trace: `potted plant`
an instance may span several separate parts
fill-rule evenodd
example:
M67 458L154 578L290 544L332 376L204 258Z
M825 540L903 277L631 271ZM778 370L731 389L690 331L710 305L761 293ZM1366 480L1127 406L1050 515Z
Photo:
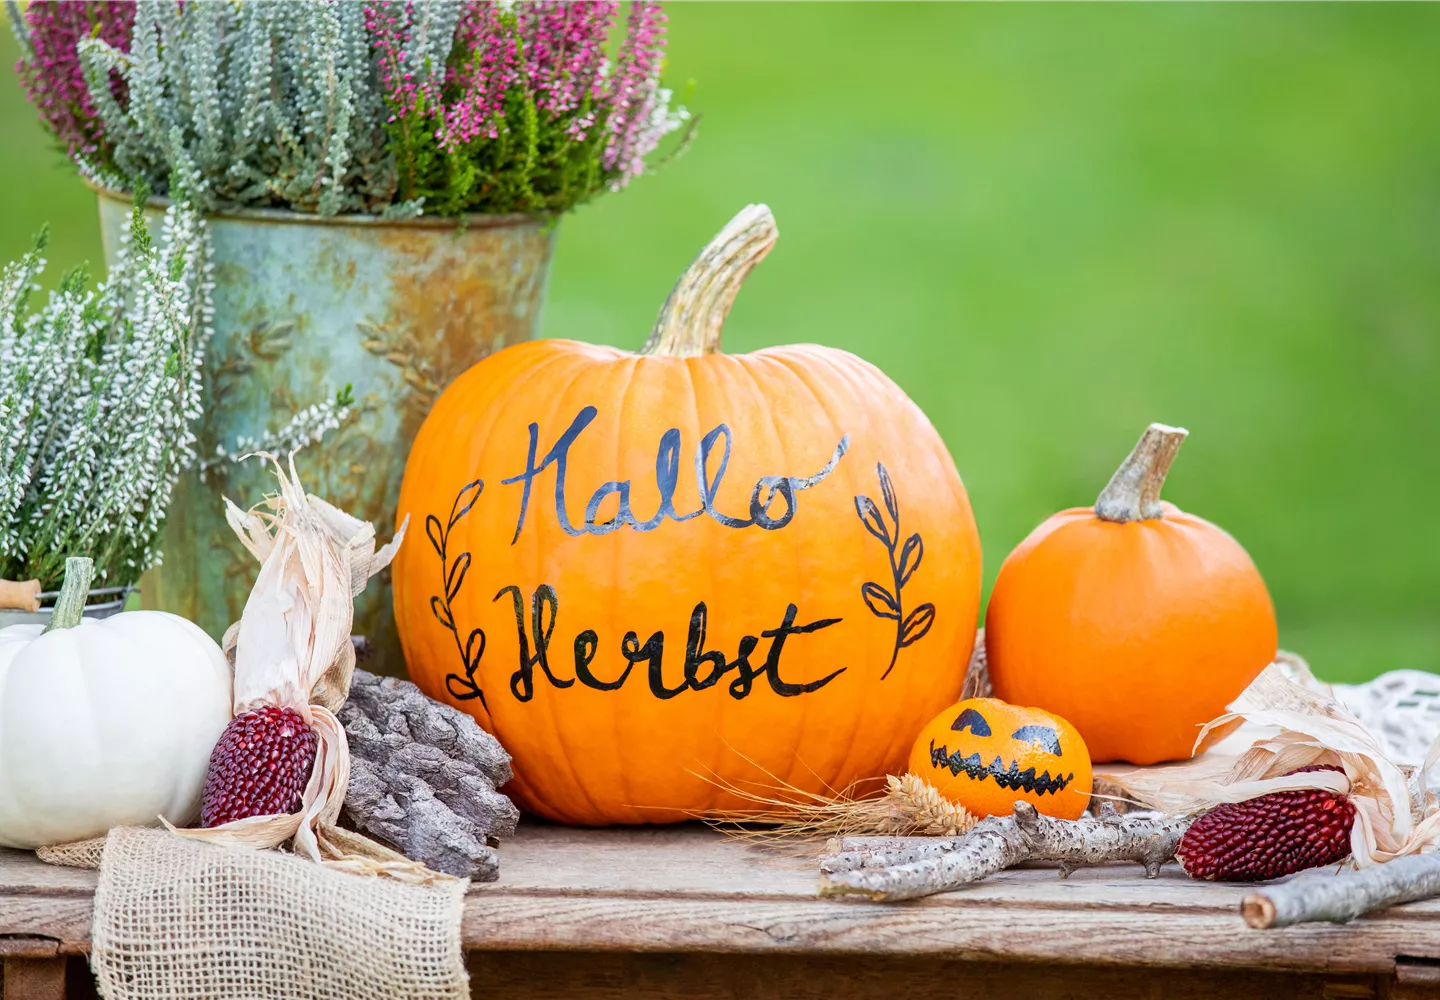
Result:
M490 352L536 334L558 215L603 191L618 189L639 173L663 136L687 120L660 83L665 23L658 3L639 0L622 19L617 2L496 4L482 0L411 2L61 3L39 0L11 13L25 52L20 73L39 110L97 195L107 259L116 253L135 177L167 196L178 173L196 174L195 199L209 217L215 267L214 339L206 348L199 443L204 462L181 477L165 541L167 560L145 580L146 603L190 617L216 636L241 612L250 576L249 559L223 525L222 493L243 503L265 492L264 470L228 460L258 447L280 451L334 430L311 475L317 492L378 525L393 524L405 455L430 404L451 379ZM400 672L387 578L357 602L356 630L369 635L381 671ZM605 52L611 33L622 36L612 59Z
M84 614L101 618L120 610L141 574L160 560L159 541L173 487L182 469L196 458L192 426L200 407L201 346L208 332L210 277L203 218L183 198L166 210L160 247L153 246L139 206L135 207L104 284L90 291L83 271L68 273L41 308L35 309L36 280L45 267L43 232L30 252L0 272L0 626L48 620L70 555L90 558L97 574Z

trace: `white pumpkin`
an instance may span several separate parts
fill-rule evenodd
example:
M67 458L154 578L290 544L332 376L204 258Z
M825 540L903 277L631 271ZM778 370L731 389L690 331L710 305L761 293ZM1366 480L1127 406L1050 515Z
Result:
M0 630L0 846L31 848L103 835L114 825L154 825L159 815L181 826L197 816L210 753L231 717L231 672L220 647L195 624L172 614L150 611L125 612L103 620L79 619L77 603L62 593L52 626L18 625ZM85 566L79 604L88 588L90 574ZM72 570L68 560L65 591L72 591Z

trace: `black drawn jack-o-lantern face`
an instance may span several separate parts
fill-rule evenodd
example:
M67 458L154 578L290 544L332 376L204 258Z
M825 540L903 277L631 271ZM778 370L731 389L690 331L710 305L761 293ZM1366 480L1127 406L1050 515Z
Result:
M1048 768L1038 776L1034 765L1020 771L1019 755L1012 757L1007 764L1002 755L994 756L987 764L983 758L984 748L974 750L965 756L965 747L950 752L946 746L936 747L933 737L930 743L932 767L947 767L956 776L962 771L975 780L993 779L1001 788L1014 788L1042 795L1059 791L1075 778L1073 771L1063 774L1063 763L1053 776ZM1009 738L1025 745L1030 750L1043 752L1057 758L1064 756L1058 733L1052 726L1025 724L1014 731ZM966 708L951 725L952 730L960 732L968 731L977 737L991 737L993 733L986 719L975 708Z
M911 754L911 770L977 815L1009 815L1016 800L1024 799L1049 815L1071 818L1081 815L1088 803L1091 781L1091 763L1083 741L1069 722L1040 710L1013 706L996 699L970 699L948 710L927 726Z

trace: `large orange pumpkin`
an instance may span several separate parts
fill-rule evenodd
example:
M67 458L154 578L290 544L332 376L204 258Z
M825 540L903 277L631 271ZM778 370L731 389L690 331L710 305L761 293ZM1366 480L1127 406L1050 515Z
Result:
M984 641L994 693L1007 701L1036 705L1066 717L1080 730L1095 762L1123 760L1142 765L1189 757L1202 725L1218 715L1276 657L1277 631L1272 603L1260 574L1243 548L1221 528L1159 499L1160 487L1186 431L1152 424L1092 508L1067 509L1044 522L1009 555L1000 570L987 611Z
M941 712L922 729L909 758L908 770L978 817L1012 815L1015 801L1026 801L1045 815L1063 819L1078 819L1087 810L1092 790L1092 765L1085 741L1068 721L1044 710L1016 706L994 698L967 699Z
M902 768L915 731L958 693L973 641L980 591L980 546L968 500L945 446L920 410L875 367L843 351L805 344L728 357L719 352L720 327L743 279L775 242L769 209L752 205L734 219L680 279L640 354L559 339L513 346L475 365L443 394L416 437L398 507L426 531L411 533L394 564L395 613L411 676L427 693L472 713L514 755L516 778L507 788L527 810L559 821L584 824L663 822L747 805L726 784L825 791Z

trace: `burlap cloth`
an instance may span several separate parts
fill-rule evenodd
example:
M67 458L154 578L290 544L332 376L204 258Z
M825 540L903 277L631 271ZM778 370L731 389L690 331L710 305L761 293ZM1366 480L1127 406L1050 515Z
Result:
M424 886L334 871L304 859L274 851L225 847L187 839L156 829L116 828L105 839L94 909L91 964L101 993L108 1000L373 1000L461 998L469 994L460 942L461 911L468 881L450 880ZM79 848L64 856L73 864L85 860Z
M37 848L35 852L40 860L53 865L89 869L99 869L106 840L105 836L85 840Z

